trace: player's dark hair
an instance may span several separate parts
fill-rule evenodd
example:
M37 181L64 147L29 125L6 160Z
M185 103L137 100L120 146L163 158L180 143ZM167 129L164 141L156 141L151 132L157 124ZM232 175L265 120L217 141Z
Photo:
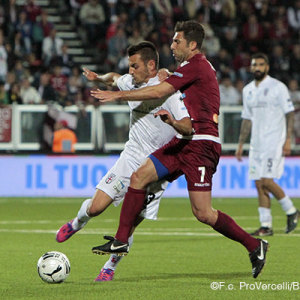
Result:
M267 55L263 53L259 52L261 53L256 53L252 55L251 59L263 59L269 66L269 60Z
M200 51L201 50L202 44L205 36L205 32L203 27L199 22L192 20L188 20L190 21L185 21L177 22L175 26L175 32L180 32L181 30L184 34L184 37L187 41L188 45L191 41L195 41L197 43L197 47Z
M127 52L129 57L134 55L136 54L140 54L142 60L146 65L150 60L154 60L156 65L156 69L158 69L159 65L159 57L158 52L154 44L148 41L144 41L134 45L132 45L128 47Z

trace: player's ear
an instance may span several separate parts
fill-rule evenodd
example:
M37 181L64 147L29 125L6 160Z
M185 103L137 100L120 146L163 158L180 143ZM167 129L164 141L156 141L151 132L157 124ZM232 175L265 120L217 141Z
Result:
M189 48L193 51L197 49L197 42L195 41L191 41L189 44Z
M154 60L149 60L147 64L148 69L151 70L151 71L156 70L156 65Z

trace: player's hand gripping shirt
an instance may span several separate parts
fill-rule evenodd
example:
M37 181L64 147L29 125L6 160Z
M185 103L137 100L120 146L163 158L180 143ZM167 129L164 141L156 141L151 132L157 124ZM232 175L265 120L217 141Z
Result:
M286 120L285 115L295 109L289 95L287 87L283 83L276 79L268 76L257 86L255 84L254 80L244 87L243 92L243 105L242 118L247 119L252 121L251 137L250 146L250 150L261 152L269 151L278 149L282 149L282 147L286 138Z
M167 100L163 99L144 101L128 101L130 109L130 124L129 139L125 146L126 152L133 156L138 160L142 161L150 154L171 140L176 135L176 131L169 125L163 122L159 117L154 118L154 113L161 109L165 109L171 113L175 119L179 120L185 117L189 117L187 110L180 98L180 93L176 93L168 98ZM157 76L149 80L147 84L143 84L137 87L134 84L132 75L126 74L118 79L117 84L120 90L131 90L159 84L159 80Z

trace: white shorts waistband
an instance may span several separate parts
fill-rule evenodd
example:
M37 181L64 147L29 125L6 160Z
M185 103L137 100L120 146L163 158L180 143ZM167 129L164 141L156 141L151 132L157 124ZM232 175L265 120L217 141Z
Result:
M176 137L180 139L195 140L208 140L213 141L217 143L221 144L220 138L215 136L209 135L196 134L194 135L184 136L180 134L177 134Z

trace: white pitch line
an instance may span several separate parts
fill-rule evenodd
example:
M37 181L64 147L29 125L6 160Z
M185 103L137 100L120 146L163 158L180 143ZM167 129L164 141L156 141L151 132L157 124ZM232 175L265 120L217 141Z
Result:
M140 230L135 232L135 235L139 235L164 236L203 236L222 237L219 233L211 232L212 233L198 231L200 232L189 232L167 231L162 232L152 231L148 231L150 232ZM1 232L6 233L4 232L14 233L37 234L54 234L58 231L56 230L44 230L38 229L34 230L24 229L0 229L0 234ZM88 230L80 231L79 234L86 235L94 235L105 234L105 233L114 231L114 229L105 229L105 231L103 230ZM300 237L300 233L293 233L289 235L285 234L279 234L281 233L275 235L277 236L294 237Z
M10 220L2 220L1 222L0 220L0 225L3 224L3 225L10 224L60 224L60 223L64 224L67 220L16 220L12 221ZM175 221L196 221L196 217L183 217L179 218L171 217L162 217L155 220L156 222ZM233 219L238 220L258 220L258 216L232 216ZM109 223L118 222L118 218L110 219L98 218L104 223ZM283 219L287 217L283 215L284 216L273 216L273 219Z

